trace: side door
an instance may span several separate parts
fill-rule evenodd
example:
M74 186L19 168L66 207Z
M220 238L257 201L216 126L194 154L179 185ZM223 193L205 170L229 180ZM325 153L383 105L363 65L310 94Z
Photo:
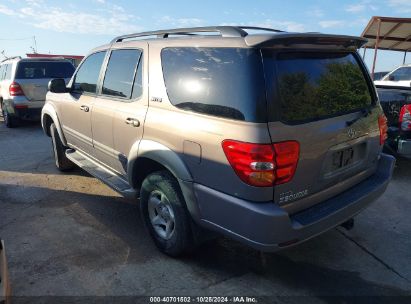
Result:
M100 93L94 102L92 117L92 122L94 154L95 158L118 173L123 174L124 172L122 164L124 160L124 156L123 149L119 150L118 144L122 142L125 138L130 138L130 133L138 138L142 136L142 122L136 126L136 122L144 119L145 111L140 113L134 103L141 97L141 71L139 71L139 65L143 52L143 48L129 47L125 48L120 45L111 50L103 79ZM119 123L118 119L123 120Z
M102 65L107 51L101 51L89 55L82 63L78 69L71 82L71 91L63 98L59 104L59 117L63 130L64 134L69 145L88 154L93 152L92 140L91 117L93 103L96 97L97 89L97 85L100 75Z
M148 107L148 44L145 42L139 42L140 57L135 69L135 75L132 84L133 86L130 101L121 103L117 109L114 119L114 125L113 132L115 155L115 169L122 175L126 177L127 175L127 166L133 144L142 139L144 123Z

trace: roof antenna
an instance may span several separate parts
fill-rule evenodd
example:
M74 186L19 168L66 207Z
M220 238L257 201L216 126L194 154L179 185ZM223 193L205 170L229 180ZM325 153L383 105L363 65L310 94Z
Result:
M5 55L5 50L3 50L2 49L1 54L4 58L4 59L8 59L8 56Z
M35 53L36 55L37 51L37 47L36 38L37 37L33 36L34 48L33 46L29 47L32 49L33 53Z

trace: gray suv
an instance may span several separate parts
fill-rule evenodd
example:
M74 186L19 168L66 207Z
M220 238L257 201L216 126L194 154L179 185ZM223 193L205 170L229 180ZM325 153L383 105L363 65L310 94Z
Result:
M7 127L16 127L21 119L28 120L40 120L41 110L45 102L48 82L54 78L62 78L68 81L71 77L74 71L74 66L68 61L64 59L36 58L28 58L15 57L4 60L0 64L0 107L5 123Z
M160 250L174 256L187 252L207 236L207 231L214 231L264 251L272 251L295 245L348 221L384 192L391 178L395 158L381 153L387 130L386 119L379 104L375 89L357 50L366 40L357 37L311 33L287 33L271 29L244 27L221 26L217 27L176 29L133 34L117 37L110 43L92 50L77 69L68 85L61 79L52 79L42 113L43 130L52 140L56 165L62 172L78 165L125 196L139 198L142 217L151 236ZM257 30L257 34L248 34L249 29Z

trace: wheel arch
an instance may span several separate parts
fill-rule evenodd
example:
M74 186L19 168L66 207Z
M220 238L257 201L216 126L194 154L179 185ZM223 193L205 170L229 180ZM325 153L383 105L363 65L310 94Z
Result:
M127 169L130 185L135 189L140 189L144 178L155 171L167 170L175 177L179 184L189 212L194 220L199 220L199 212L198 205L196 201L193 189L193 178L188 168L185 164L182 158L182 154L173 151L169 148L162 144L151 140L142 140L133 146L132 151L129 155L134 155L129 158Z
M53 106L49 104L46 103L43 108L42 110L41 117L41 123L43 130L46 135L50 137L51 136L50 131L50 126L53 122L55 124L56 128L61 140L64 145L68 145L67 144L66 140L62 131L61 125L56 112Z

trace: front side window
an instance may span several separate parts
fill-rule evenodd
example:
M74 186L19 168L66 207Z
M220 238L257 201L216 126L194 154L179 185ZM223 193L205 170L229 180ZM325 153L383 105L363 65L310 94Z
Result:
M411 67L403 67L399 68L390 74L385 80L389 80L391 79L394 81L410 81L411 79Z
M205 48L183 47L163 48L161 55L164 78L169 99L172 104L179 108L189 111L236 120L255 122L263 122L265 118L266 107L263 71L261 58L259 50L246 48Z
M86 58L84 62L81 65L75 77L73 87L74 91L81 93L83 92L96 93L97 85L102 64L104 60L106 53L105 51L101 52L95 53Z
M135 77L136 69L139 63L142 52L140 50L132 49L126 49L122 50L112 50L110 58L107 67L102 89L102 94L128 99L131 97L133 88L133 82ZM137 77L136 77L136 81L140 81Z

